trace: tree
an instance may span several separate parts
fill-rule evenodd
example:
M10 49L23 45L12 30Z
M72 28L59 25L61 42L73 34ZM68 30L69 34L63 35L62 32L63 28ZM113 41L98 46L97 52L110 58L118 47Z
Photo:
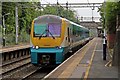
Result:
M114 48L113 57L113 64L114 66L118 66L118 67L120 70L120 58L119 60L120 54L120 2L118 2L117 5L117 17L116 22L117 20L116 29L116 39ZM120 75L120 71L119 71L119 75Z
M109 48L113 48L114 46L115 37L116 31L116 17L117 13L116 15L117 11L118 7L117 8L117 3L115 2L105 2L107 3L103 3L103 4L99 10L100 12L101 17L101 21L103 25L103 28L106 28L107 32L107 36L108 44Z
M75 14L76 14L75 11L69 9L67 10L65 9L61 6L53 6L47 5L42 12L42 14L45 14L43 15L48 14L57 15L72 21L75 22L77 22L78 21L76 17ZM67 15L66 16L66 14L67 14ZM78 23L79 23L80 22L78 22Z
M40 16L40 12L41 12L39 9L39 2L18 2L18 19L19 25L18 23L19 27L19 32L18 30L19 34L19 40L20 42L24 42L24 40L28 42L29 42L29 37L28 32L31 26L32 20L38 16ZM13 2L3 2L2 5L2 15L7 14L5 13L10 13L10 15L6 16L5 17L6 33L6 42L12 44L10 43L14 43L15 41L15 4L17 3ZM26 34L28 35L23 35Z
M61 6L53 6L47 5L46 7L42 7L40 6L40 2L18 2L17 5L18 3L18 21L19 25L18 23L19 27L18 31L19 33L18 32L19 35L19 42L29 42L29 30L31 26L32 20L37 17L42 15L49 14L57 15L68 19L74 22L77 22L77 18L75 16L75 11L71 10L67 10L65 9ZM2 5L2 15L7 14L5 13L10 13L10 15L6 16L5 17L6 30L6 42L9 43L14 43L15 41L15 5L16 3L14 2L3 2ZM28 34L26 35L23 34ZM26 0L22 0L24 1Z
M106 2L105 12L107 13L104 13L104 3L99 10L100 11L101 19L101 20L104 25L104 21L106 25L105 28L107 29L108 41L109 45L111 45L111 47L108 47L113 49L114 47L113 57L112 62L113 60L113 65L115 66L119 66L120 62L120 59L117 57L120 57L120 49L119 51L120 47L120 30L118 30L120 28L120 27L118 27L118 29L116 29L116 26L119 26L120 26L120 21L120 17L119 16L117 21L116 17L117 19L117 15L119 15L120 11L120 2ZM116 21L118 24L119 22L119 24L116 25ZM104 18L104 14L105 16L105 21ZM116 39L115 37L116 35ZM114 44L116 45L113 45Z

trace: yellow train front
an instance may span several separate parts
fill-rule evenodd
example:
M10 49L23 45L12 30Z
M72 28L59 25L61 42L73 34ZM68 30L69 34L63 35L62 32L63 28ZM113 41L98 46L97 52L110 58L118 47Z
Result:
M64 18L58 17L60 16L50 15L42 15L44 16L40 16L34 19L32 23L30 39L31 43L31 49L30 47L31 55L31 63L35 65L49 65L47 64L51 65L58 64L62 63L65 58L65 55L75 47L83 43L89 39L89 30L79 25L68 20Z

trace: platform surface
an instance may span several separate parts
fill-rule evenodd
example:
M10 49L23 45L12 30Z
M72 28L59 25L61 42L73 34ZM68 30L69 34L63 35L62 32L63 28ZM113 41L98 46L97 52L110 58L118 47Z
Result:
M103 53L102 48L103 47L102 44L102 38L94 38L94 39L90 41L83 47L76 52L76 53L66 60L56 68L50 73L48 75L44 77L45 79L52 78L60 78L67 79L65 78L74 79L81 79L83 80L96 79L94 80L98 79L103 80L109 79L107 80L119 80L118 77L118 69L116 67L112 66L108 67L110 66L105 66L108 62L110 59L108 53L107 54L107 59L105 62L102 58Z
M30 44L27 44L23 45L17 45L9 47L6 47L0 48L0 53L3 53L13 51L23 49L31 47L30 46Z

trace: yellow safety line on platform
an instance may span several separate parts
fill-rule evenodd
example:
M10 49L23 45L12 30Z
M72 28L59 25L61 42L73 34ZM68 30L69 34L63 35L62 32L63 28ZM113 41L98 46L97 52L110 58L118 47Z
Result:
M112 65L112 60L109 60L105 65L105 67L111 67Z
M88 67L85 73L84 80L87 80L89 73L92 63L94 57L97 44L96 42L96 44L93 51L92 56L90 60L90 62Z
M95 40L96 39L92 40L92 42L87 44L85 48L83 48L83 51L80 55L80 56L75 59L65 70L65 71L61 73L58 77L59 78L69 78L72 73L79 63L80 63L84 56L91 46L89 45L93 44L93 43Z

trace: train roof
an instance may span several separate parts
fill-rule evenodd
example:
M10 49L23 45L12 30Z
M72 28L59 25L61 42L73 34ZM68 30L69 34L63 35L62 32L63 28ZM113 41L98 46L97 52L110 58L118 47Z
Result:
M44 16L40 16L34 19L34 22L37 23L52 23L56 22L57 23L61 23L62 22L62 18L58 16L54 15L42 15Z
M48 23L47 22L51 23L56 22L57 23L61 23L62 22L62 18L63 19L74 25L81 27L86 30L87 30L89 29L82 26L71 21L65 18L59 17L61 16L51 15L43 15L41 16L40 16L34 19L34 22L37 23L46 23L44 22Z
M64 19L72 24L83 28L87 30L89 29L82 26L71 21L65 18Z
M43 15L36 18L34 20L41 18L52 17L58 18L59 19L63 19L59 16L53 15L47 14L49 15Z

